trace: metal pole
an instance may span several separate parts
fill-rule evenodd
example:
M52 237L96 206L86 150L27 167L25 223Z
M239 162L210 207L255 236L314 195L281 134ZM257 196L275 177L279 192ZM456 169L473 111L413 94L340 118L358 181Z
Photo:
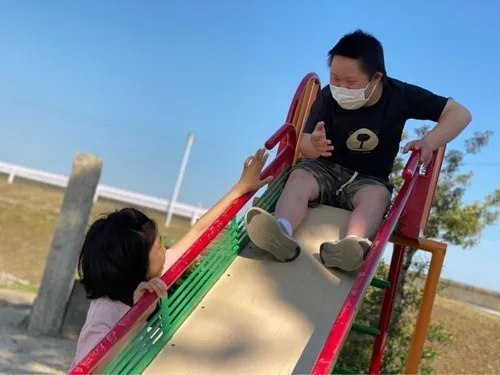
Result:
M177 180L174 190L173 195L167 210L167 215L165 225L167 228L170 225L173 213L173 209L177 200L184 175L185 169L186 169L188 160L194 139L194 133L189 132L187 139L186 147Z
M431 259L422 297L421 306L420 306L411 344L409 350L404 374L418 374L419 366L425 344L428 326L429 326L434 302L438 290L440 277L444 262L446 251L436 247L435 249L428 249L431 253Z
M405 246L398 244L394 244L393 252L389 272L388 278L390 285L385 291L382 304L382 308L379 320L379 329L381 333L376 337L372 354L369 372L369 374L379 374L382 366L385 347L388 334L393 307L396 294L405 252Z

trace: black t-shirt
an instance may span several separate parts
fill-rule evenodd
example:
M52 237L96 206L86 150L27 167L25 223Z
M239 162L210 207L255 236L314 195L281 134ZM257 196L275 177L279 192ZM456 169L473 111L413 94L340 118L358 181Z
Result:
M340 107L332 96L329 85L323 88L313 104L304 129L304 133L312 133L318 121L324 121L327 138L331 140L334 148L330 157L320 157L319 160L327 163L332 162L360 173L388 181L393 164L398 152L404 125L408 119L430 120L437 122L445 106L448 99L417 86L405 83L389 77L384 83L381 97L375 105L354 110L346 110Z

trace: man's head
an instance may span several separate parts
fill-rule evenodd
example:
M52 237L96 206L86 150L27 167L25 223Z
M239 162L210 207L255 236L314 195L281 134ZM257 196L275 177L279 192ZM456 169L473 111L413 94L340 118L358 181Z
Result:
M328 64L330 68L330 84L336 86L349 89L359 89L367 87L371 83L375 85L385 78L386 74L383 49L381 43L373 36L360 30L357 30L352 33L344 35L328 53Z

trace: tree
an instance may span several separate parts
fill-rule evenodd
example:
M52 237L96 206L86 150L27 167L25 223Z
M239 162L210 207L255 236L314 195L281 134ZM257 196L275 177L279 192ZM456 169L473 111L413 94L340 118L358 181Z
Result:
M477 132L464 143L464 151L448 148L444 159L440 177L424 237L436 239L467 249L474 247L479 241L485 228L495 223L500 215L500 188L487 195L482 199L468 204L464 200L465 194L472 181L473 171L464 171L466 159L479 153L488 143L494 132ZM398 291L391 320L391 326L387 343L382 373L401 373L404 369L408 347L411 341L413 328L421 298L421 294L418 280L427 269L427 264L414 259L416 249L408 249L405 255L401 276L398 285ZM338 363L339 365L361 373L368 370L372 347L373 339L352 332L349 336ZM377 327L383 295L382 291L370 288L356 318L356 323ZM430 374L433 370L432 364L439 354L433 346L424 348L420 372ZM451 336L438 324L430 324L427 337L429 342L450 342ZM398 157L395 162L391 181L395 186L395 194L402 186L401 172L406 160ZM377 271L377 277L386 277L388 266L383 262ZM415 130L415 135L419 138L426 134L430 127L425 125ZM406 133L403 138L407 138Z

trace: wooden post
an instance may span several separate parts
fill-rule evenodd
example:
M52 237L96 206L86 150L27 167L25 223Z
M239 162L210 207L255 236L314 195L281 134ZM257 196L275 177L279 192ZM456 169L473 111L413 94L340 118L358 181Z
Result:
M74 279L75 270L77 266L80 251L87 228L95 194L102 170L102 159L94 155L79 153L75 156L70 177L66 188L56 229L53 237L40 289L31 314L28 331L32 335L45 335L54 336L59 335Z

